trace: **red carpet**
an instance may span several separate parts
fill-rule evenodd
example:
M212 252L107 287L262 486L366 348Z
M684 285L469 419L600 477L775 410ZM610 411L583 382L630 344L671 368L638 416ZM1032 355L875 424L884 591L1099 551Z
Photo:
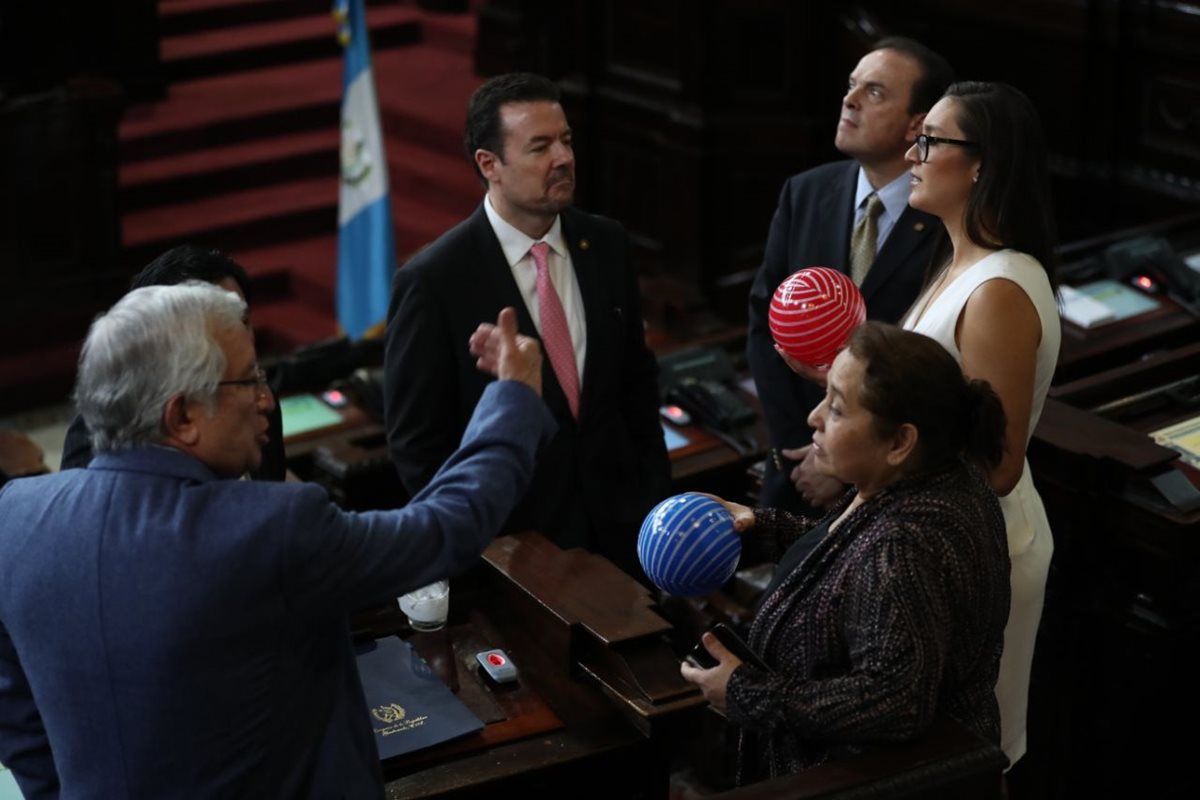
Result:
M119 196L124 266L131 274L165 249L185 241L226 250L246 267L252 279L251 298L260 354L279 354L334 335L339 142L342 59L328 0L159 0L161 52L170 83L165 100L127 107L119 128ZM466 100L480 81L471 68L477 21L473 14L432 14L407 1L366 0L388 162L399 262L469 214L483 194L461 146ZM20 339L0 346L0 383L7 388L2 406L8 411L65 398L73 382L77 353L91 315L65 306L33 324Z
M176 76L164 101L129 109L120 128L122 224L127 263L138 266L174 244L190 240L226 250L245 265L253 279L254 320L262 349L285 350L334 335L338 146L342 64L326 2L262 0L168 0L160 5L165 35L161 51L169 74ZM460 148L466 99L480 81L473 74L470 54L475 34L474 15L432 15L411 4L368 4L375 70L388 156L399 260L472 212L482 192Z

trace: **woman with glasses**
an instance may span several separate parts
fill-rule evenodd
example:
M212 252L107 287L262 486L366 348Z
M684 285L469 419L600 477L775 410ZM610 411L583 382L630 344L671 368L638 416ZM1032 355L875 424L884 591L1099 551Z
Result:
M1032 483L1025 455L1027 444L1040 415L1059 352L1060 330L1052 278L1054 229L1050 204L1046 148L1038 114L1030 101L1019 90L1001 83L962 82L953 85L924 119L924 131L905 156L912 165L912 207L940 217L947 233L933 258L925 288L901 324L937 340L956 358L969 378L986 380L1000 396L1007 420L1004 457L989 473L990 484L1001 498L1012 565L1010 575L1012 599L996 693L1001 712L1001 744L1012 764L1025 752L1026 708L1030 670L1053 543L1043 505Z

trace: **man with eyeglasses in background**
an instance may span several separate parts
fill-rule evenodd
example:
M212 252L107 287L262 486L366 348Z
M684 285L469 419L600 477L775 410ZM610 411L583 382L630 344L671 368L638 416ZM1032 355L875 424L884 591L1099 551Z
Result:
M919 135L925 115L955 78L946 59L919 43L899 36L882 39L850 72L834 144L849 159L822 165L794 176L785 183L769 231L764 260L750 291L747 353L768 426L771 444L759 502L762 506L809 513L822 510L845 490L839 481L819 474L811 467L809 414L824 396L824 388L797 376L776 352L768 324L769 305L776 288L793 272L804 267L823 266L847 273L860 285L870 318L895 323L916 299L941 223L937 218L909 207L910 175L904 155Z
M249 278L243 267L224 253L192 244L185 244L170 249L154 259L131 280L130 290L147 286L174 285L191 280L206 282L235 293L245 301L249 288ZM286 476L285 450L283 442L282 415L278 406L274 404L267 415L268 427L268 441L263 447L260 467L247 474L251 478L267 480L284 480ZM91 434L81 416L77 415L67 430L63 446L60 469L80 468L88 466L92 458ZM263 391L270 392L269 388L263 383Z
M273 399L264 385L242 299L206 283L135 289L93 323L81 356L75 396L97 452L88 468L11 481L0 488L0 761L10 768L26 798L245 797L384 797L379 758L355 662L346 615L462 571L474 563L531 482L535 454L556 427L540 396L542 355L535 340L517 335L516 313L508 307L470 342L483 368L498 378L485 389L460 444L429 485L402 510L343 512L313 483L236 480L259 466Z

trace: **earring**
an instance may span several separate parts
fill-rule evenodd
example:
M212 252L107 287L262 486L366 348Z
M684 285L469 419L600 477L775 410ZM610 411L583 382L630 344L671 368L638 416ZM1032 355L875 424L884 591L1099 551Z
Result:
M979 175L975 174L972 179L972 183L977 183L978 181Z

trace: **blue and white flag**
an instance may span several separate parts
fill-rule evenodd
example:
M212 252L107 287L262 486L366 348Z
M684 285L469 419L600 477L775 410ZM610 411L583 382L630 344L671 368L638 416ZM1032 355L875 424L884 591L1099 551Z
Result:
M340 329L352 339L381 335L385 324L392 278L396 267L396 258L386 161L373 76L363 0L335 0L333 13L339 24L338 37L345 50L341 123L337 310Z

